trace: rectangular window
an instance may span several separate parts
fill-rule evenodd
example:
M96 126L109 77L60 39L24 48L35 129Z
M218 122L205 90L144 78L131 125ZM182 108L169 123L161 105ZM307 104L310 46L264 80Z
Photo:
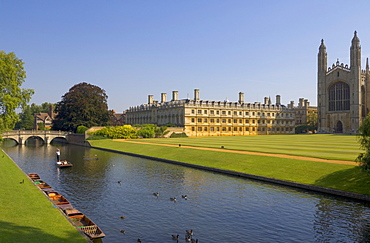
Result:
M226 123L226 119L222 119L222 123Z
M214 110L211 110L210 113L212 115L214 115Z
M200 118L198 118L198 122L201 123L202 121L202 119Z
M222 115L226 115L226 111L222 111Z
M205 117L204 122L207 123L207 119Z
M214 131L214 127L210 127L210 131Z
M231 115L231 111L228 111L228 115Z
M214 119L210 119L210 123L214 123Z
M234 131L237 131L237 127L234 127Z
M234 123L237 123L237 119L234 119Z
M195 112L195 110L191 110L191 113L194 114Z
M228 119L228 123L231 123L231 119Z
M234 110L233 115L237 115L237 112L235 111Z
M196 128L192 127L192 131L195 131L195 129Z
M207 127L204 127L204 131L207 131Z
M219 119L216 119L216 123L219 123Z
M239 115L242 115L242 112L239 112Z
M219 127L216 127L216 131L219 131L220 130Z
M219 115L219 111L217 109L216 114Z
M204 110L204 114L207 114L207 110Z
M202 110L198 110L198 114L202 114Z
M202 127L198 127L198 131L202 131Z
M245 116L246 114L248 117L249 113L250 112L245 112Z
M195 122L195 118L191 118L191 122Z
M226 131L226 127L222 127L222 131Z

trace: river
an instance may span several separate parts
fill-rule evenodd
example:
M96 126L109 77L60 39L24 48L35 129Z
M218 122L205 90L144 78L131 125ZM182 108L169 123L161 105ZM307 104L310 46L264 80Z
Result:
M144 242L166 243L175 242L170 235L179 235L179 242L185 242L185 230L194 230L193 239L199 239L199 243L230 242L370 242L370 207L367 203L299 190L206 171L129 156L78 146L62 144L50 145L41 145L37 143L24 146L3 146L4 151L12 158L25 173L38 173L42 179L67 198L74 206L92 219L107 234L102 242L135 242L140 239ZM57 146L61 151L61 159L71 161L74 167L60 169L55 166L55 153ZM185 200L181 195L188 195ZM169 200L176 196L176 201ZM159 196L152 195L158 191Z

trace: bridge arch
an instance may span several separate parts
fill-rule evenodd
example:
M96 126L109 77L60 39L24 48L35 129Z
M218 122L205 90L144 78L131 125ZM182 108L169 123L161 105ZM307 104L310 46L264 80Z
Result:
M23 145L25 144L25 141L31 137L38 137L42 139L44 143L49 144L53 139L58 138L62 138L67 139L67 137L70 133L69 132L55 131L48 131L28 130L15 130L13 131L8 131L3 133L2 136L5 139L14 139L18 144Z

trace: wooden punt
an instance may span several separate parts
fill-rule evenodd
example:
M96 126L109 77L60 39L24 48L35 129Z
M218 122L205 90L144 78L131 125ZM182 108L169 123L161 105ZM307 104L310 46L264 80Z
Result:
M38 174L34 173L29 173L28 176L31 180L35 181L36 180L40 180L40 176Z
M85 215L78 210L74 208L72 209L68 209L64 210L64 211L67 216L72 222L72 224L76 226L79 230L86 234L90 239L94 239L101 238L105 237L105 235L99 227L91 220Z
M49 198L52 203L62 209L64 209L73 208L73 207L67 199L63 196L57 192L55 191L49 191L45 192Z
M67 161L59 161L55 163L57 164L56 165L60 168L64 168L73 166L73 164Z
M51 186L43 181L44 180L36 180L35 179L34 184L40 188L41 189L46 189L51 188Z

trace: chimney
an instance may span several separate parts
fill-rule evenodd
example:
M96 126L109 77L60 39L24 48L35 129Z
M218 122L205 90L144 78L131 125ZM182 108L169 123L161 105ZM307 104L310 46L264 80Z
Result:
M268 105L269 99L268 97L264 97L264 105Z
M293 109L294 107L294 101L291 101L290 103L290 107L288 108Z
M51 119L55 118L54 117L53 114L54 116L53 110L53 106L52 103L49 107L49 111L48 114Z
M148 95L148 104L153 104L153 102L154 96L152 95Z
M276 95L276 105L279 106L281 105L281 96L280 95Z
M244 93L243 92L239 92L239 102L240 104L244 103Z
M299 98L299 107L303 107L304 98Z
M304 101L304 105L306 109L307 108L309 107L309 102L306 98Z
M166 101L166 93L161 93L161 103L165 103Z
M194 101L199 101L200 100L199 89L194 89Z
M178 99L178 91L172 91L172 101L177 101Z

